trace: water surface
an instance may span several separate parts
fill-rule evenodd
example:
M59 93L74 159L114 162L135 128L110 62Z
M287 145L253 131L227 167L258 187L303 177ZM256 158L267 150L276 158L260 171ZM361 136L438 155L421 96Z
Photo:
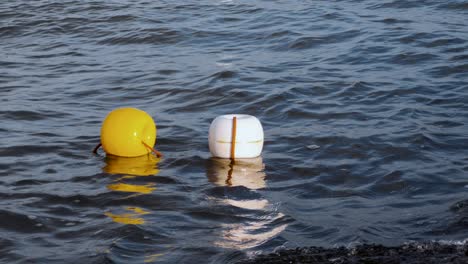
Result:
M366 243L398 244L413 241L437 240L457 242L467 239L468 145L468 1L425 1L244 1L240 0L164 1L75 1L23 1L0 2L0 261L10 263L130 263L190 263L195 260L208 263L233 263L243 258L285 247L310 246L328 247ZM111 110L125 106L138 107L155 118L158 129L157 148L166 155L162 160L145 156L132 161L92 154L91 150L98 143L101 121ZM264 126L266 140L262 157L230 168L228 163L210 158L207 141L209 124L217 115L239 113L257 116Z

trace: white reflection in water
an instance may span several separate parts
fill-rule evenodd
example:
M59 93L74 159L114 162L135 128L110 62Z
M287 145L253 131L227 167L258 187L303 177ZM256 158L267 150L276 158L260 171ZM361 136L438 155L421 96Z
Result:
M221 224L222 231L219 239L213 243L219 247L237 249L247 249L256 247L268 241L281 233L287 226L287 224L274 225L274 222L281 219L284 215L276 211L273 205L271 205L267 199L233 199L228 198L220 200L221 203L230 205L235 207L253 211L250 213L243 213L238 216L244 216L250 219L254 218L255 220L238 223L227 223ZM254 159L243 159L237 160L233 163L227 159L211 159L210 164L207 169L207 174L209 181L219 186L243 186L253 191L266 187L263 159L259 157Z
M227 159L222 159L212 158L207 169L207 175L210 182L220 186L243 186L252 190L260 189L266 187L265 178L263 159L260 157L253 159L237 159L234 164L231 164L231 160Z

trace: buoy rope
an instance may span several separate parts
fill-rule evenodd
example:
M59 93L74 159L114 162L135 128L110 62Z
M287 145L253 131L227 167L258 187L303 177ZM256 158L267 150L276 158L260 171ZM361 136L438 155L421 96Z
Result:
M234 165L235 155L235 151L236 135L237 117L234 116L232 122L232 129L231 146L231 160Z
M143 145L149 149L159 158L163 156L163 154L152 147L148 145L143 141L141 141Z
M231 163L229 165L229 169L227 177L225 181L225 184L228 186L232 186L232 176L234 168L234 160L231 160Z
M93 149L93 154L97 154L98 149L103 145L100 143Z

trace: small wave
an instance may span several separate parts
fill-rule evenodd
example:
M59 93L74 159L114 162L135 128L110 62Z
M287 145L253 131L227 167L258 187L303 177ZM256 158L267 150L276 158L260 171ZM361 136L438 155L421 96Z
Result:
M128 33L122 36L113 37L109 37L102 40L98 41L98 44L103 45L121 45L144 44L160 45L169 44L174 44L180 42L183 38L181 34L177 31L167 28L157 28L159 29L143 30L136 32Z
M66 117L71 115L68 113L62 112L46 111L42 111L18 110L10 110L8 111L1 111L0 114L3 118L12 120L23 121L37 121L44 120L50 118L61 118Z
M358 37L361 32L357 30L350 30L331 34L323 36L305 37L299 38L288 44L287 49L307 49L315 47L321 45L332 44L341 42Z
M23 31L21 26L2 26L4 27L0 27L0 37L5 38L11 37L15 37L21 35Z
M0 225L0 229L7 230L13 230L14 232L27 233L46 232L51 230L38 218L33 218L21 213L14 212L9 210L0 210L0 213L5 221L1 221Z
M444 9L455 10L460 11L464 11L468 10L468 4L467 2L462 0L463 1L451 1L448 3L444 3L439 5L439 8Z
M458 64L460 65L450 66L441 66L435 67L430 70L431 75L438 78L445 77L450 77L450 76L463 78L468 70L468 64Z
M394 24L409 24L414 22L411 20L402 19L392 18L386 18L384 19L374 21L377 22L381 22L381 23L393 25Z
M382 8L391 9L395 8L400 9L415 8L422 7L426 7L430 5L430 3L418 1L414 1L396 0L392 0L394 1L389 1L382 3L377 4L372 6L371 9L378 9Z
M429 53L416 54L412 53L402 53L394 56L389 60L390 63L399 64L406 65L404 64L412 65L416 64L427 63L428 61L432 61L439 58L437 57L439 56Z

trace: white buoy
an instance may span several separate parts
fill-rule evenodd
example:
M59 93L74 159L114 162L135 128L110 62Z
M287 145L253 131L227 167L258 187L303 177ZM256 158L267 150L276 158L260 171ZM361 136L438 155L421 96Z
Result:
M212 156L220 158L233 159L254 158L260 156L263 148L264 138L263 128L260 122L256 117L249 115L235 114L219 116L212 121L209 131L209 148Z

